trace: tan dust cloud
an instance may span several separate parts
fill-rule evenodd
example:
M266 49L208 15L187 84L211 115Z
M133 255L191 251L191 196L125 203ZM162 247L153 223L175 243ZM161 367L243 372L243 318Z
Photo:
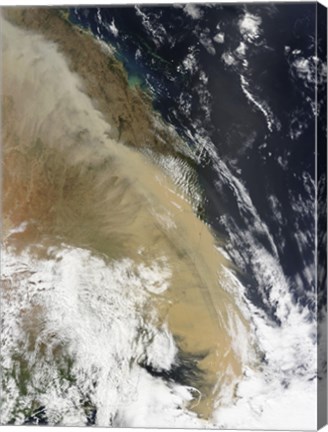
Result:
M159 169L138 152L125 147L112 139L110 127L88 97L84 95L81 80L70 71L64 58L57 50L56 45L45 41L42 36L17 28L3 20L2 25L3 51L2 69L3 77L2 121L3 149L3 203L4 241L19 249L29 246L34 253L45 253L46 247L63 242L89 249L110 259L128 257L139 263L149 264L164 258L172 273L169 287L166 292L154 296L146 314L157 307L159 324L166 320L181 350L189 354L202 354L198 365L204 372L203 397L195 411L206 418L210 415L213 403L221 388L241 376L242 366L239 354L232 349L232 339L238 336L231 333L231 323L238 323L247 330L247 326L231 295L218 284L218 273L226 261L215 248L215 240L209 228L198 219L174 183ZM25 232L10 235L10 229L27 222Z

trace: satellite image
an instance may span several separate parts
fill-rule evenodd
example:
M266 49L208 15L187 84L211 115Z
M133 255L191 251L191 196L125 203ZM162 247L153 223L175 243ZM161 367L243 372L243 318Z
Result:
M1 257L1 425L36 425L240 429L314 429L327 422L317 406L326 389L326 217L327 9L314 2L291 3L138 5L102 7L1 7L2 252Z

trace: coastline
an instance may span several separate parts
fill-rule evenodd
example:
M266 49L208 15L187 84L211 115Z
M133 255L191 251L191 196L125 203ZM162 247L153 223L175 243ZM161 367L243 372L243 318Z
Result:
M112 127L112 138L119 141L128 146L140 149L149 149L167 155L180 156L188 160L190 156L189 150L186 145L172 128L167 124L154 112L149 95L137 86L129 86L127 73L122 65L110 52L110 48L96 40L91 34L69 22L63 9L41 7L19 8L2 8L3 16L10 22L20 27L28 29L41 34L51 42L55 42L69 63L70 69L82 79L85 93L93 102L104 118Z

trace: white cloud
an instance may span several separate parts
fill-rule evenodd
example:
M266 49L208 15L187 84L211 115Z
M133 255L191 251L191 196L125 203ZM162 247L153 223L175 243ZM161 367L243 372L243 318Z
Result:
M144 12L143 12L141 7L137 6L135 6L136 13L141 19L144 27L148 33L150 35L151 35L156 46L160 46L164 41L167 36L166 30L165 29L162 24L158 22L154 22L149 13L148 15Z
M261 101L261 102L252 94L249 88L249 84L248 82L243 75L240 75L241 85L241 87L244 93L248 100L252 103L262 112L265 117L269 131L272 132L273 130L273 126L275 126L279 129L280 128L280 124L275 119L275 118L268 105L265 101Z
M210 38L206 33L201 33L200 38L200 43L202 44L209 54L214 55L216 54L216 51L211 39Z
M110 25L109 24L109 28L112 33L115 37L117 37L119 32L118 31L117 27L116 27L114 19L113 19Z
M191 3L186 4L184 8L185 13L194 19L198 19L202 17L202 12L200 8L200 7L195 4Z
M262 21L260 17L246 12L242 19L239 22L239 29L245 40L252 42L254 41L259 37L260 33L260 26Z
M224 54L223 52L222 58L225 63L229 66L236 64L236 60L233 55L229 52L225 52Z
M244 42L240 42L239 46L237 47L235 51L238 55L243 56L246 54L246 44Z
M225 43L224 42L225 36L223 32L221 32L217 33L213 38L213 41L219 44Z

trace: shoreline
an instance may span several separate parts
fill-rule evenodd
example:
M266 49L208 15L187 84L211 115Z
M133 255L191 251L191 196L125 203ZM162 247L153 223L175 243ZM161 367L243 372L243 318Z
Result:
M82 79L84 86L84 91L114 130L111 137L128 146L140 149L149 149L165 155L179 156L192 163L191 155L187 145L153 108L149 94L138 87L129 85L128 76L122 64L110 51L110 46L106 43L108 50L104 49L94 36L84 29L71 23L66 16L63 8L30 7L26 8L17 7L13 8L3 7L2 12L3 16L10 22L18 26L41 34L51 42L55 42L68 61L70 69Z

